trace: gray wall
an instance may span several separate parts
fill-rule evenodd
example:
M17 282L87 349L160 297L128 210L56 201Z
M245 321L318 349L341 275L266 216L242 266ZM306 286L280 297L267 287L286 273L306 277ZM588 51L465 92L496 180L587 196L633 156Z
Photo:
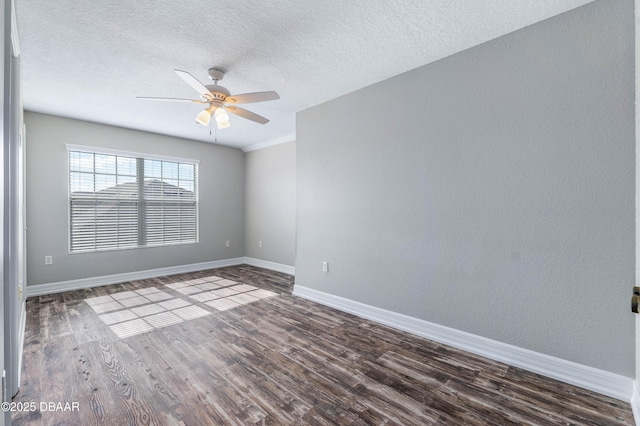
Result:
M284 265L293 266L295 262L295 234L296 230L295 213L295 199L296 151L295 142L290 142L246 153L245 192L245 255L257 259L279 263ZM259 247L259 241L262 241L262 248Z
M27 267L29 285L55 282L240 257L244 255L244 154L240 150L199 142L40 114L27 111L25 118L27 129L27 217L29 254ZM68 254L68 164L66 143L194 159L200 160L199 173L199 243L173 246L79 254ZM44 255L53 255L53 265L44 266ZM230 248L225 247L225 240L230 240Z
M635 25L635 91L635 96L636 100L640 100L640 0L635 0L636 5L635 14L636 18ZM635 134L636 146L636 152L635 157L636 163L635 187L636 201L636 206L640 206L640 132L636 130ZM640 315L634 315L635 319L635 351L636 355L635 374L635 381L640 384ZM635 224L636 222L635 232L636 250L635 255L636 261L635 268L636 272L640 271L640 226L636 225L640 223L640 208L635 208ZM636 107L635 120L635 128L640 130L640 115ZM640 286L640 274L636 273L636 286Z
M630 292L634 279L634 15L633 1L598 1L297 114L297 237L296 284L630 377L634 375L634 318L629 312ZM322 273L322 260L329 261L329 273Z

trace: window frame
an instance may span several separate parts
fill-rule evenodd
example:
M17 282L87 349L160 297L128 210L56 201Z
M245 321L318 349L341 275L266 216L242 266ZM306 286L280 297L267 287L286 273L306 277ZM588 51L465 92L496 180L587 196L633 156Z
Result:
M90 146L71 144L64 144L67 152L66 158L67 200L67 246L69 254L80 254L104 252L138 249L156 248L199 243L199 233L200 229L199 218L199 167L200 161L196 159L192 159L120 150ZM116 247L96 248L88 249L72 250L71 222L72 218L71 165L69 152L81 152L102 155L111 155L134 158L136 161L155 160L192 165L194 166L194 183L195 225L195 240L187 241L175 241L159 244L140 244L141 229L138 227L137 234L138 244L124 247ZM138 198L136 201L138 205L144 206L146 202L144 198ZM136 182L139 178L138 173L136 173ZM93 175L97 174L94 168ZM143 222L139 217L139 223ZM144 183L144 174L142 177Z

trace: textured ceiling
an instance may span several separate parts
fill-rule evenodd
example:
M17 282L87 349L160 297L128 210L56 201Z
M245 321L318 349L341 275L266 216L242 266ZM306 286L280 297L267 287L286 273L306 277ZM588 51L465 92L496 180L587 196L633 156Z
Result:
M228 72L221 84L235 94L275 89L280 94L281 100L242 106L270 119L269 124L261 125L231 115L231 128L217 131L218 144L242 148L294 138L296 112L455 53L587 3L593 0L413 0L381 1L376 0L328 1L276 0L269 2L253 0L197 0L186 2L171 0L16 0L21 56L24 105L28 110L209 142L214 142L209 129L195 123L195 115L203 108L194 104L135 100L135 96L160 96L197 99L197 94L174 73L174 69L186 70L208 85L207 69L214 65Z

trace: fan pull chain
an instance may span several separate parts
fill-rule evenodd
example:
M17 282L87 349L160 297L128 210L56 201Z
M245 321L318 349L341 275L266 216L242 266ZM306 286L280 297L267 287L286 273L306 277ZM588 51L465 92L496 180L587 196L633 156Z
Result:
M212 135L213 121L212 119L209 123L210 125L210 136ZM215 130L214 143L217 144L217 127Z

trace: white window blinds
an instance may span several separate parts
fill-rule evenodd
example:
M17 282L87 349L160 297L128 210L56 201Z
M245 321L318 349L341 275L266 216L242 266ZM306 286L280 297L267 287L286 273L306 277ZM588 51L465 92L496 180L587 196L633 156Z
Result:
M69 246L71 252L82 252L197 242L197 164L187 162L145 157L138 154L122 154L110 152L93 152L88 149L69 149L69 184L70 220Z

